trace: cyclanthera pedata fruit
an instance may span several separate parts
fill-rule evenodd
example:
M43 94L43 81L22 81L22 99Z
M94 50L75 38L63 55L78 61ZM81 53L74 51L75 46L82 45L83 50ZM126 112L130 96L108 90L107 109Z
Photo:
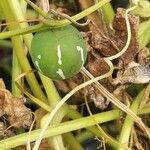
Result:
M80 33L76 28L71 25L55 29L50 29L39 32L36 33L32 41L30 54L33 62L38 70L39 71L46 76L52 79L57 80L61 80L69 78L73 76L78 73L83 66L86 60L87 54L87 52L85 44L83 39Z

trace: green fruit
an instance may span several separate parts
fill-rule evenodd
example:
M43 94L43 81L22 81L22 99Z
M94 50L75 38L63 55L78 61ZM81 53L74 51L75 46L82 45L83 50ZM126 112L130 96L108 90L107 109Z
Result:
M30 54L33 62L38 70L43 74L48 77L55 80L61 80L69 78L73 76L78 73L86 61L87 53L86 47L83 39L79 31L74 27L70 25L64 27L56 29L50 29L39 32L36 33L32 41Z

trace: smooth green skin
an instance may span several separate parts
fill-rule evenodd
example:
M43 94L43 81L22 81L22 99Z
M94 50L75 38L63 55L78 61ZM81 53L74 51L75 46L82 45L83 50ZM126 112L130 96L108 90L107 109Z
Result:
M62 70L65 77L65 79L73 76L79 72L85 62L87 56L87 52L85 44L83 39L80 33L76 28L71 25L69 25L64 27L56 29L50 29L39 32L36 33L32 41L30 54L33 62L38 70L43 74L48 77L55 80L63 80L63 78L57 73L58 69ZM57 63L59 59L58 56L58 45L60 45L61 54L61 58L62 64ZM83 50L84 63L82 60L81 51L77 51L77 46L80 46ZM36 61L38 62L38 66L36 65ZM40 54L40 60L38 57Z

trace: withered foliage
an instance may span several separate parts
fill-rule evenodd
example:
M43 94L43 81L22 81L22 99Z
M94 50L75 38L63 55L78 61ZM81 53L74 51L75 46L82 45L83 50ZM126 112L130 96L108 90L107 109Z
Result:
M14 127L18 128L22 127L25 128L29 128L32 122L32 114L31 110L26 107L24 103L25 102L25 98L23 97L16 97L11 94L11 92L10 92L6 89L5 88L4 84L2 80L0 80L0 85L3 85L1 86L0 87L0 117L3 118L1 117L5 118L5 119L7 123L5 125L7 126L4 128Z

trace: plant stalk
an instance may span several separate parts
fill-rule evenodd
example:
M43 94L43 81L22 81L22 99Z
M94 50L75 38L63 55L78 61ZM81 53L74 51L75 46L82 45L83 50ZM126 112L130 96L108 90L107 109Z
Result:
M134 122L133 118L130 117L132 116L127 115L126 117L123 125L122 128L119 139L120 142L126 145L128 145L129 138L131 133L131 130L133 126ZM143 90L139 93L139 94L134 100L130 108L135 114L137 114L138 108L142 99L143 98L145 89ZM118 150L122 150L122 147L121 147L119 148L118 149Z

